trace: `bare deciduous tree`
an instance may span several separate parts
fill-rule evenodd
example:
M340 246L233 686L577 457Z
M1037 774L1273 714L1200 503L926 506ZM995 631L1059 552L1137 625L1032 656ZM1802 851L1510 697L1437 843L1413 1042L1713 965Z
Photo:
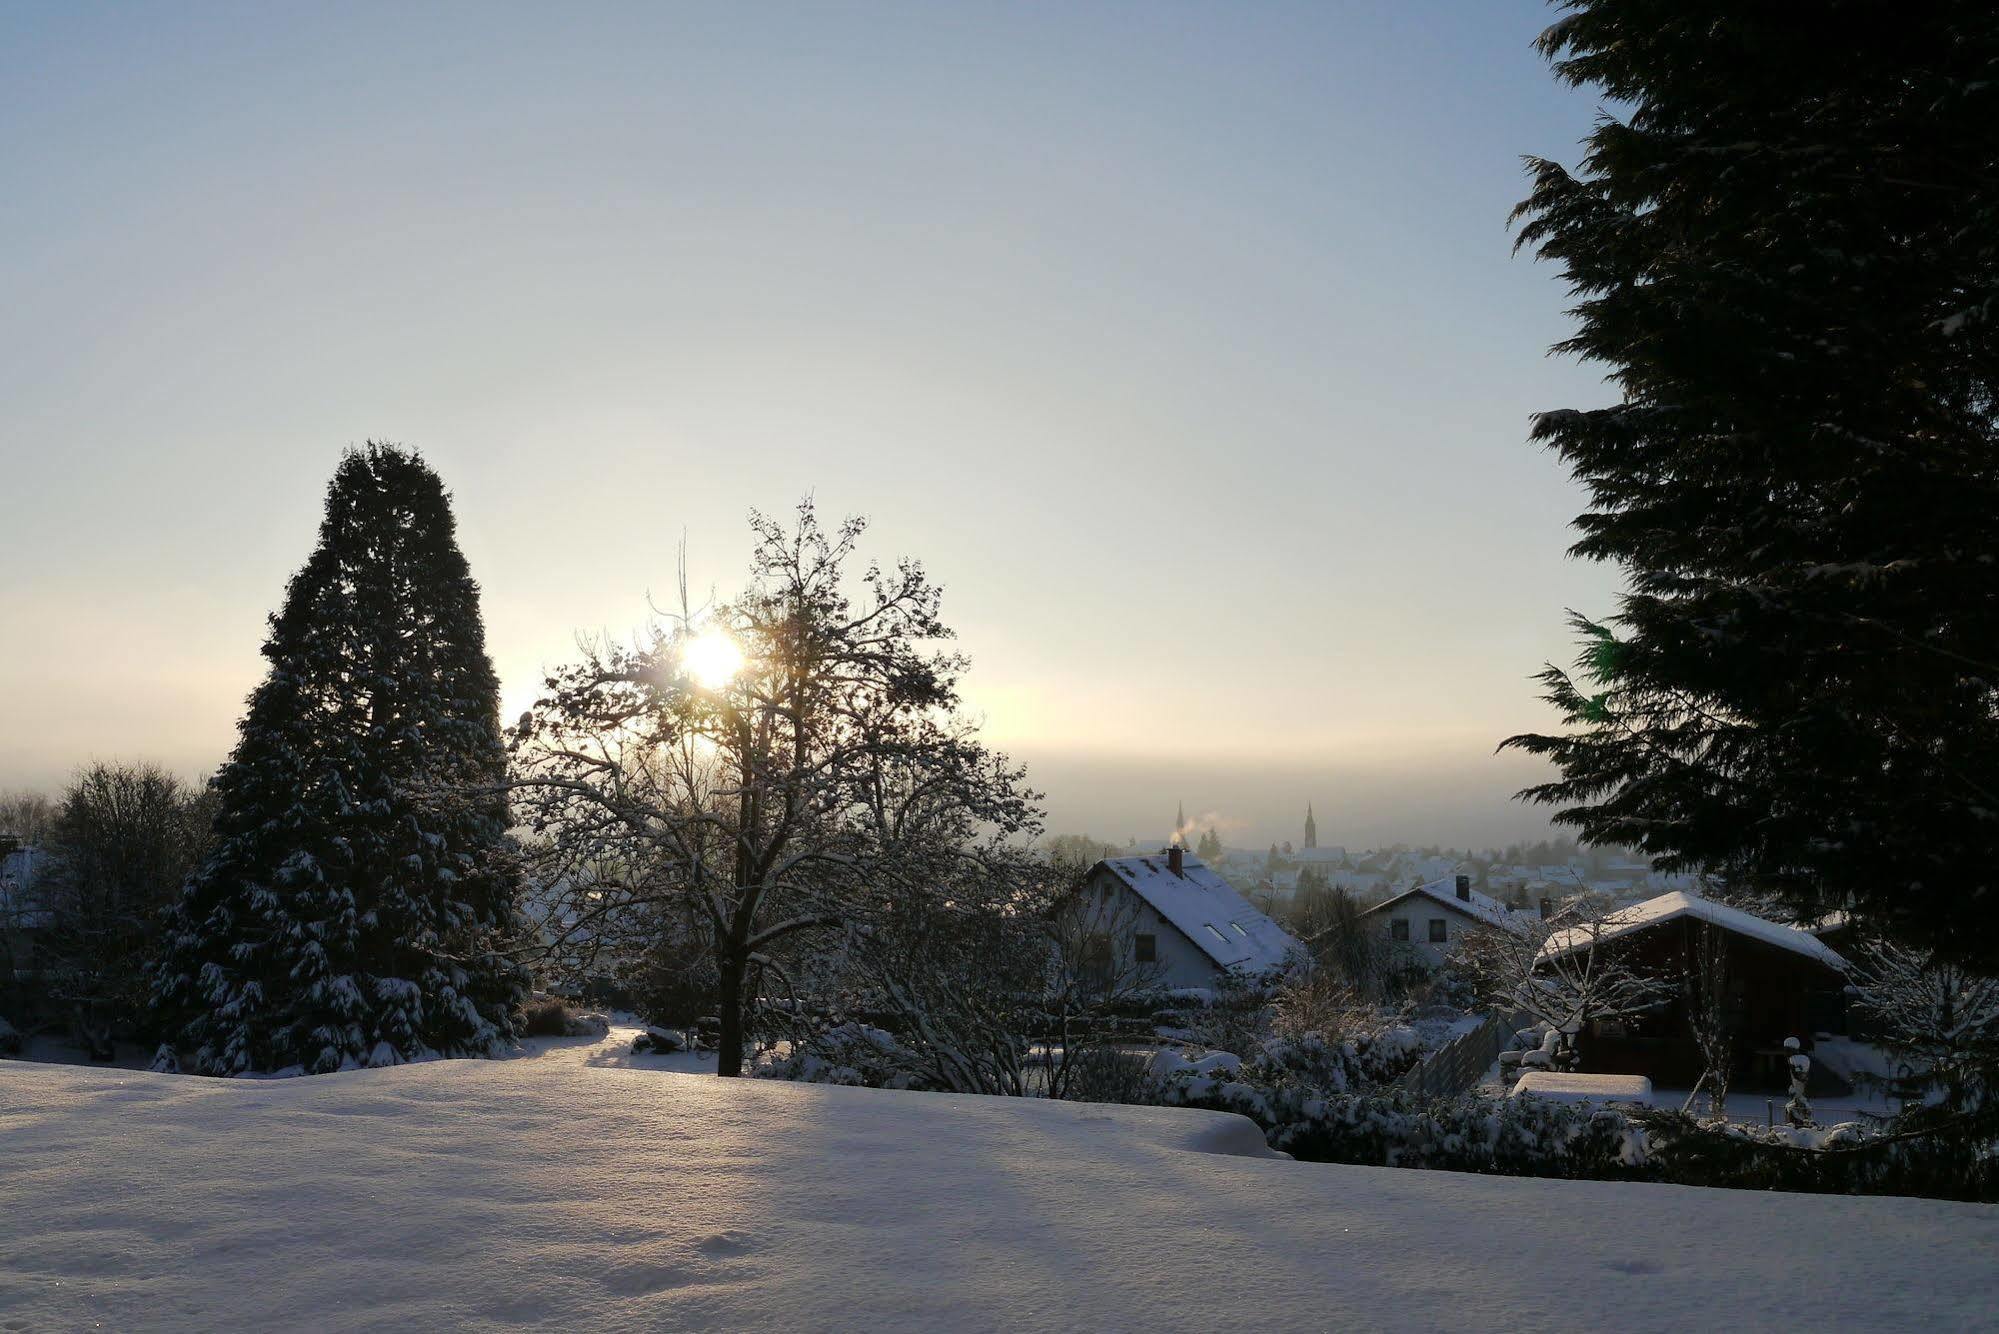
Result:
M140 1022L148 1009L145 969L159 937L162 911L175 900L183 881L209 845L213 798L154 765L97 763L80 772L65 790L49 834L48 867L36 889L48 925L38 955L49 998L67 1018L73 1039L96 1059L111 1059L113 1037Z
M1734 1028L1725 930L1703 921L1695 931L1692 965L1688 977L1688 1017L1695 1042L1702 1055L1705 1070L1688 1098L1689 1106L1703 1084L1708 1088L1713 1116L1724 1119L1734 1057Z
M516 814L544 855L543 893L555 886L545 933L557 943L642 918L642 909L690 904L704 923L716 970L720 1073L740 1074L752 980L783 971L780 949L802 934L846 925L877 905L933 888L943 849L996 848L1038 833L1039 811L1019 769L985 747L956 707L964 660L931 647L951 634L938 617L940 592L916 562L852 571L861 520L825 532L808 499L790 528L758 515L749 584L742 596L701 613L683 607L633 648L585 643L583 661L549 676L543 696L514 732Z
M1605 914L1579 900L1546 919L1519 922L1517 930L1494 928L1470 932L1453 953L1454 963L1488 1004L1505 1011L1524 1012L1560 1033L1563 1049L1573 1052L1573 1038L1591 1022L1628 1017L1653 1009L1670 995L1665 984L1632 968L1617 949L1605 941Z
M0 836L12 836L20 845L32 847L45 842L54 825L57 806L45 793L25 790L0 792Z
M1954 1106L1999 1062L1999 979L1968 971L1927 951L1879 940L1855 950L1850 983L1854 1012L1874 1027L1881 1041L1909 1063L1915 1078L1939 1089Z
M1345 887L1317 885L1308 890L1301 886L1289 915L1290 929L1307 947L1319 968L1332 970L1363 996L1378 992L1386 952L1378 930L1370 926L1351 893Z
M1139 960L1135 946L1140 904L1129 894L1102 895L1083 885L1062 894L1052 911L1043 914L1048 969L1044 985L1048 1032L1041 1056L1049 1098L1100 1098L1106 1079L1119 1080L1127 1073L1128 1059L1117 1025L1118 1012L1157 989L1164 970L1156 961Z

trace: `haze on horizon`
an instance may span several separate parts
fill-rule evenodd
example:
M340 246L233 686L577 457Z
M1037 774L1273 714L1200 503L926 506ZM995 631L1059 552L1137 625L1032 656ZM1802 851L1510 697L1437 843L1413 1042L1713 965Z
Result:
M1529 43L1549 19L1541 0L1441 0L1404 5L1094 6L1065 11L851 5L801 11L495 6L272 11L211 5L121 11L18 7L0 13L0 494L0 787L51 787L91 758L153 759L192 776L220 762L261 665L262 621L309 550L339 450L373 437L418 447L450 484L511 714L582 631L630 632L672 587L683 534L695 584L734 590L745 566L748 509L782 511L810 491L826 514L869 514L871 554L918 556L941 580L991 738L1030 764L1057 831L1161 839L1177 805L1239 846L1295 837L1310 800L1325 843L1505 843L1546 829L1508 796L1539 770L1492 748L1506 734L1552 722L1528 676L1571 653L1562 609L1608 610L1616 577L1562 556L1583 497L1525 437L1531 411L1607 400L1596 372L1544 355L1568 330L1554 273L1511 254L1505 214L1526 189L1519 154L1571 155L1597 107L1555 85Z

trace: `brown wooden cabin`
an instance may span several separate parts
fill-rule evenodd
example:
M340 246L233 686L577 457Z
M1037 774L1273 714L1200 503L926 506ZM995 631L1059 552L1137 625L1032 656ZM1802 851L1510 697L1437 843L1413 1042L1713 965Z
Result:
M1845 1032L1843 959L1807 934L1692 895L1674 893L1607 918L1606 933L1595 946L1672 985L1672 995L1654 1010L1628 1019L1591 1022L1576 1040L1582 1071L1644 1075L1660 1088L1691 1089L1706 1069L1688 1019L1699 933L1704 924L1726 931L1725 974L1728 980L1735 1055L1732 1089L1747 1093L1783 1093L1789 1081L1784 1039L1795 1036L1808 1054L1816 1034ZM1848 1086L1821 1063L1814 1063L1809 1091L1815 1097L1849 1093Z

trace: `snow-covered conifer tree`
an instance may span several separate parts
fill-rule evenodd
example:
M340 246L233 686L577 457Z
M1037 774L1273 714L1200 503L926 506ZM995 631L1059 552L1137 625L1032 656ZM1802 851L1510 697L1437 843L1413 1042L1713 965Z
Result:
M174 911L152 990L183 1069L211 1075L296 1068L318 1072L440 1055L488 1055L512 1039L512 1012L525 994L525 973L509 957L517 873L510 849L496 678L485 650L477 587L457 546L448 496L436 474L411 452L373 443L345 455L330 487L317 549L291 582L264 647L269 674L251 697L237 747L219 776L215 850L190 878Z

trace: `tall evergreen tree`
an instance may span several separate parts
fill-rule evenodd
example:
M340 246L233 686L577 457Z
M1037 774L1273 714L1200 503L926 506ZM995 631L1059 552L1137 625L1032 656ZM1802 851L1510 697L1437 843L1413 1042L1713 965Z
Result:
M1776 892L1800 913L1848 907L1881 931L1928 942L1962 961L1999 959L1999 588L1999 6L1977 0L1886 7L1868 0L1826 0L1809 11L1724 0L1572 0L1539 43L1564 82L1601 88L1620 108L1591 134L1580 172L1535 160L1520 240L1561 263L1578 302L1579 332L1559 348L1608 366L1622 400L1606 408L1541 413L1533 433L1567 461L1592 498L1574 554L1619 563L1630 581L1615 617L1576 621L1584 651L1575 672L1551 668L1541 677L1569 730L1507 742L1555 761L1560 778L1527 791L1593 842L1635 845L1668 869L1701 868Z
M291 582L263 650L269 675L251 697L237 747L218 777L217 847L190 879L175 910L153 989L187 1070L218 1074L299 1067L311 1072L397 1063L425 1055L487 1055L510 1040L526 977L507 957L518 873L510 854L496 677L486 654L476 584L457 545L447 493L437 475L412 453L373 443L345 454L329 490L317 549Z

